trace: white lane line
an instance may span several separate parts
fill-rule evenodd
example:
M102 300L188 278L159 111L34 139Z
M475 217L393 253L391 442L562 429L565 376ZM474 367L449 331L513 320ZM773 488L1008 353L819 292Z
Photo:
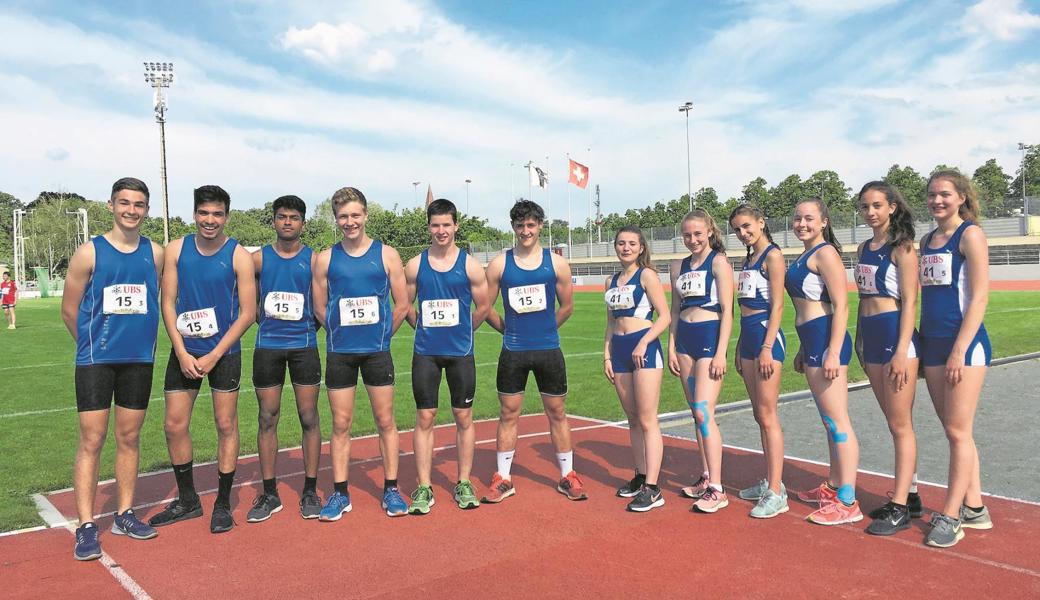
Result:
M50 363L44 363L29 365L14 366L0 367L0 371L16 370L21 369L28 369L44 367L49 367L66 365L71 364L68 362L54 362Z
M45 525L40 525L42 526L38 526L15 530L4 532L0 532L0 537L11 536L23 534L48 529L49 527Z

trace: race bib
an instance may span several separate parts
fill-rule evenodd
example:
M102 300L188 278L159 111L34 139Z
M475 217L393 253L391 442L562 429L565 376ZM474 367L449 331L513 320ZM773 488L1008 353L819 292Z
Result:
M274 291L267 294L264 301L265 317L281 320L297 321L302 319L305 302L305 298L303 294L290 292L282 292Z
M922 286L948 285L952 284L952 270L953 260L952 253L948 252L943 253L922 255L920 261L919 279Z
M119 284L105 287L103 291L103 314L147 314L147 292L145 284Z
M757 287L758 280L761 276L759 272L755 270L743 270L738 273L737 288L737 292L738 298L751 299L756 297Z
M536 285L513 287L508 290L509 303L513 310L518 313L529 313L547 310L547 297L544 283Z
M179 333L186 338L205 338L210 337L218 333L218 329L215 308L209 308L181 313L177 316L176 326Z
M460 324L459 317L459 303L458 299L442 299L440 300L429 300L421 302L422 320L422 327L452 327Z
M675 285L676 289L683 298L705 296L706 294L706 271L689 271L679 276L676 280Z
M621 310L635 308L634 295L635 285L623 285L612 288L605 293L605 302L611 310Z
M855 279L859 293L867 294L877 294L876 278L878 267L874 265L866 264L857 264L855 270Z
M377 296L366 296L368 297L340 298L339 303L340 326L350 326L369 325L378 323L380 319L379 310L379 302Z

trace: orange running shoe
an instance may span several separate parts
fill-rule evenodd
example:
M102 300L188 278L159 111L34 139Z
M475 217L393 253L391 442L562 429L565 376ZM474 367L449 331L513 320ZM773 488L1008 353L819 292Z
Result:
M570 500L574 501L587 500L587 495L584 490L583 482L576 472L572 470L560 481L557 487L557 491L564 495Z
M496 471L488 488L487 494L480 501L484 503L499 503L511 496L515 495L516 491L510 479L505 479Z
M864 518L857 500L850 507L839 501L835 501L826 504L821 508L810 514L807 518L810 522L821 525L830 526L861 521Z
M807 491L803 491L796 492L797 497L802 501L808 503L816 504L822 507L827 504L837 502L837 490L828 485L828 482L825 481L817 487Z

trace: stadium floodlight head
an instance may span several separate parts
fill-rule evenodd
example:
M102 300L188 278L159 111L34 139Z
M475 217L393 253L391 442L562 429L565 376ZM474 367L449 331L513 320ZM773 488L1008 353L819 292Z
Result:
M688 187L688 193L689 207L692 212L695 205L692 195L691 170L690 140L689 133L689 114L693 107L693 103L688 101L678 107L679 112L685 113L686 119L686 133L687 155Z
M168 192L166 170L165 131L165 114L167 107L165 91L173 82L173 62L157 62L147 61L143 63L145 80L154 90L153 104L156 122L160 125L160 150L161 166L160 173L163 190L163 224L164 244L169 244L169 223Z

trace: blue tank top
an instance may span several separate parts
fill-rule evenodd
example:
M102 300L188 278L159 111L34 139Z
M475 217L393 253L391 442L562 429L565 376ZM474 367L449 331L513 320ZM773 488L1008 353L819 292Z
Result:
M964 221L942 247L935 249L929 247L934 230L927 235L920 248L921 252L919 277L921 285L921 334L930 337L956 337L960 328L965 310L971 299L968 284L966 258L959 249L960 241L966 228L974 224L970 221Z
M177 263L178 291L176 306L178 330L182 336L186 350L193 355L203 355L212 351L227 332L240 313L236 275L234 270L233 257L238 242L232 238L228 238L223 246L213 256L204 256L197 249L194 233L183 238L180 256ZM236 340L226 354L235 354L241 351L240 340Z
M605 294L605 300L614 318L631 317L648 320L652 319L654 310L641 283L643 268L639 268L626 284L619 286L618 280L621 273L616 273L612 278L610 287Z
M900 298L899 278L898 267L891 261L892 245L887 243L878 250L871 250L869 240L863 247L859 255L857 264L854 273L860 298L875 297L885 297Z
M785 278L785 288L792 299L796 298L831 303L831 299L822 277L808 268L808 259L821 248L827 246L828 242L822 242L803 254L788 268Z
M505 264L500 283L502 292L505 316L505 332L503 336L503 346L510 351L545 350L560 348L560 342L556 319L556 274L549 249L543 249L541 263L538 268L531 270L522 269L516 263L513 250L509 249L505 256Z
M392 330L392 313L389 300L390 282L384 266L381 241L373 240L365 253L358 257L350 256L339 242L332 247L328 273L328 300L326 309L327 331L327 352L351 354L365 354L389 350Z
M95 268L80 303L77 319L77 342L76 365L127 363L154 363L157 332L160 314L158 301L159 285L151 242L148 238L141 236L137 249L130 253L122 253L102 236L97 236L92 241L95 253Z
M692 260L692 255L682 260L679 274L676 280L673 293L682 296L680 311L693 307L699 307L709 311L722 312L718 300L718 291L712 268L713 261L717 255L717 251L711 251L701 265L695 269L691 268Z
M417 354L429 356L468 356L473 354L473 332L471 312L472 292L466 269L467 254L460 250L457 260L448 272L435 271L428 261L428 250L424 250L421 255L417 279L417 289L418 311L414 350Z
M770 287L768 278L764 268L765 259L769 253L775 249L780 250L776 245L770 245L762 253L756 262L752 266L747 256L744 260L741 271L738 275L737 290L738 305L754 310L770 310Z
M263 349L295 349L316 347L316 331L314 323L311 285L312 279L311 263L312 249L305 245L291 259L280 256L270 244L262 248L262 265L259 280L260 316L255 348Z

